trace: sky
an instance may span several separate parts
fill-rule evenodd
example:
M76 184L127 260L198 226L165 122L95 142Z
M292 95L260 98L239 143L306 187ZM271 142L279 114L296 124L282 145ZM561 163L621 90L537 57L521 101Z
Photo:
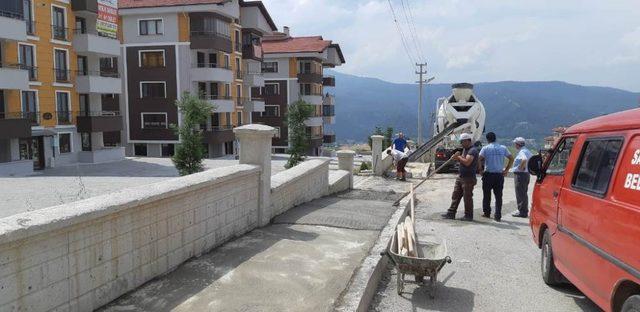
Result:
M393 82L409 83L417 81L415 62L428 62L429 77L436 76L435 82L482 82L511 80L524 81L563 81L584 85L605 86L640 92L640 0L390 0L410 52L405 51L397 26L393 19L388 0L263 0L278 27L289 26L293 36L320 35L341 45L347 63L335 70L360 76L373 77Z

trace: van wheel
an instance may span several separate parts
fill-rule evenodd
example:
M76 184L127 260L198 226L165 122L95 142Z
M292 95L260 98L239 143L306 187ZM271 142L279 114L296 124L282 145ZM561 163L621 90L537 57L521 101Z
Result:
M628 298L624 303L623 308L622 306L621 312L640 312L640 295L633 295Z
M543 237L541 251L541 267L542 277L544 281L547 285L557 285L561 284L563 280L562 275L555 266L554 261L550 235L548 230L544 232Z

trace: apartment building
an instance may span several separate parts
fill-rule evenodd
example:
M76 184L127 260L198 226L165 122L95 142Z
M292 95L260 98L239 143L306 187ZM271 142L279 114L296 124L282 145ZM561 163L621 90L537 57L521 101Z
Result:
M179 139L170 125L180 125L181 116L175 105L176 100L185 92L197 95L214 105L206 124L201 125L208 157L216 157L228 154L234 154L237 148L232 128L251 122L251 113L264 111L264 103L259 96L252 97L251 88L264 86L261 71L262 54L261 37L277 29L262 3L258 1L247 2L239 0L176 0L166 1L144 0L120 0L120 27L123 31L122 38L122 52L125 75L124 88L126 93L121 102L126 112L126 129L127 155L162 157L172 156Z
M282 32L276 32L264 37L262 46L264 55L262 70L265 81L265 86L259 90L265 102L265 111L261 113L253 113L254 122L267 124L279 130L277 135L273 140L274 153L285 153L289 145L288 138L288 130L285 119L288 106L300 99L316 107L312 117L305 122L310 139L308 155L322 155L322 143L335 143L335 135L324 130L324 124L331 124L335 122L335 96L329 93L326 87L335 87L335 78L324 74L324 68L332 68L344 64L345 60L339 45L329 40L324 40L321 36L299 37L294 37L290 35L288 27L284 27ZM259 91L254 89L255 93Z
M124 158L124 149L119 148L122 119L119 115L118 97L121 92L121 83L118 72L119 42L116 37L117 24L108 22L103 19L117 16L116 0L85 0L3 0L0 4L0 83L0 173L22 174L48 167L84 162L102 162ZM103 9L100 18L97 13L100 5Z

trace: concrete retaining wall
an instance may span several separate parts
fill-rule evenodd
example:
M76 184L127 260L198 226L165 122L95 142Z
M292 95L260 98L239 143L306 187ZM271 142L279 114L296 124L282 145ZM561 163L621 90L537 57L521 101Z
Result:
M276 174L271 177L271 190L272 218L285 212L295 206L321 197L327 194L329 190L328 171L330 161L327 159L314 159L303 162L294 167Z
M159 275L169 272L187 259L205 252L236 236L244 234L257 226L257 214L259 198L259 167L250 165L237 165L143 186L68 204L16 215L0 219L0 311L90 311L103 305ZM326 185L326 164L321 164L309 179L301 172L297 182L314 191ZM286 183L280 190L290 189ZM320 172L324 168L324 179Z
M18 160L16 161L7 162L3 163L0 163L0 176L23 176L33 174L33 160Z
M349 171L343 170L332 170L329 174L329 189L328 194L333 194L348 190L351 186L351 175Z
M113 148L106 148L93 151L86 151L79 152L79 162L86 163L102 163L118 161L125 159L125 147L115 147Z

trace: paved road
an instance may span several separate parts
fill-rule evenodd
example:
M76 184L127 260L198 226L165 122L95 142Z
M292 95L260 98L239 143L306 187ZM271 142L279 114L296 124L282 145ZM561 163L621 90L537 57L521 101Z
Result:
M398 198L399 193L353 191L355 192L319 199L295 208L277 218L272 225L258 229L207 254L186 263L167 275L151 281L133 292L120 298L101 310L110 312L124 311L331 311L335 301L346 287L353 273L369 251L384 226L396 208L391 205ZM373 192L378 196L370 196Z
M435 299L429 299L425 288L407 284L401 297L397 295L395 270L388 270L379 286L377 294L370 308L371 311L568 311L601 311L592 302L572 286L553 288L546 286L540 277L539 262L539 251L532 241L527 220L514 218L510 216L515 209L515 198L512 179L507 179L505 183L503 222L499 223L481 217L481 187L477 186L475 192L476 222L448 221L440 219L440 214L448 207L454 179L453 175L437 175L434 179L423 184L418 191L419 204L416 210L418 236L424 238L435 235L446 240L453 263L445 266L439 277L440 285ZM460 218L463 210L461 206L459 212Z

